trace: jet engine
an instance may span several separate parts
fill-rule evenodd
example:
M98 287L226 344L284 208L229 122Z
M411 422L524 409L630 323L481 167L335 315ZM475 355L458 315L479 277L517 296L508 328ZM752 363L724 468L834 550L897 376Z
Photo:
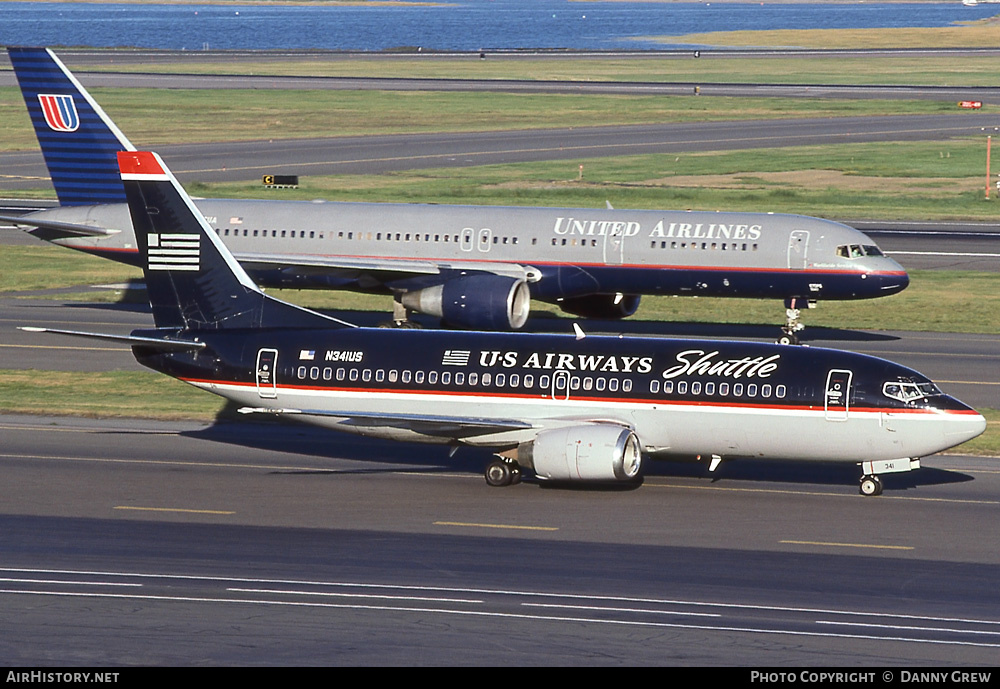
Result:
M520 329L526 321L530 310L530 290L525 280L506 276L487 274L474 274L456 278L439 285L404 293L400 298L400 303L408 309L425 314L440 317L450 325L482 330Z
M539 479L558 481L629 481L637 479L641 473L642 458L640 442L634 432L627 428L609 424L594 424L540 432L534 441L518 448L517 459L520 465L533 469Z
M619 294L597 294L564 299L558 304L564 312L587 318L608 319L616 320L630 316L636 312L640 302L640 295Z

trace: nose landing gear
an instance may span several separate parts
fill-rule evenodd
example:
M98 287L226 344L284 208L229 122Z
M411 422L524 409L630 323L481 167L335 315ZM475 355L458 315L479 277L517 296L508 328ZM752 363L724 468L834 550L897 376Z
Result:
M874 496L881 495L883 491L883 487L881 479L876 475L867 475L860 478L859 493L866 496Z

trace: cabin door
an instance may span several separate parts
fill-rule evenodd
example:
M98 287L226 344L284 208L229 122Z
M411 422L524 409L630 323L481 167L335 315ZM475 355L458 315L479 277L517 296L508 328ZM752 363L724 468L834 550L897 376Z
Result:
M788 246L787 261L789 269L799 270L807 268L807 256L809 237L809 232L804 230L796 230L791 232Z
M616 223L621 226L611 230L605 235L604 250L604 260L606 265L621 265L624 261L624 259L625 223Z
M851 371L834 369L829 372L825 392L825 409L826 419L830 421L844 421L848 419L852 378L853 374Z
M277 350L273 349L260 349L257 356L256 371L256 380L258 393L261 398L269 399L273 399L277 397L276 390L276 368Z

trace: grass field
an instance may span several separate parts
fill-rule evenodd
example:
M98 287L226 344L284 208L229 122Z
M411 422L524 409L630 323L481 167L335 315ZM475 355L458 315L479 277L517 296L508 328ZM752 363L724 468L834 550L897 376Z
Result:
M258 183L189 184L190 192L207 197L252 198L271 195L283 198L494 205L522 205L572 207L604 207L608 200L617 208L653 208L797 213L837 219L994 219L1000 216L1000 200L984 201L985 140L974 138L935 142L899 142L762 149L731 152L648 155L444 169L430 169L371 175L301 177L301 189L264 192Z

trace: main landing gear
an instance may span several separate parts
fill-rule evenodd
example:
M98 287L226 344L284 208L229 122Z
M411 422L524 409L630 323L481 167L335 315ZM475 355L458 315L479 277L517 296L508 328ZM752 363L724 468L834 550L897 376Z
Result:
M421 329L421 325L411 320L412 311L403 306L400 302L394 299L393 306L393 315L391 320L380 322L377 327L384 328L415 329Z
M522 474L521 469L517 462L513 460L505 458L497 458L486 467L485 474L485 479L489 486L502 487L517 484L521 482Z

